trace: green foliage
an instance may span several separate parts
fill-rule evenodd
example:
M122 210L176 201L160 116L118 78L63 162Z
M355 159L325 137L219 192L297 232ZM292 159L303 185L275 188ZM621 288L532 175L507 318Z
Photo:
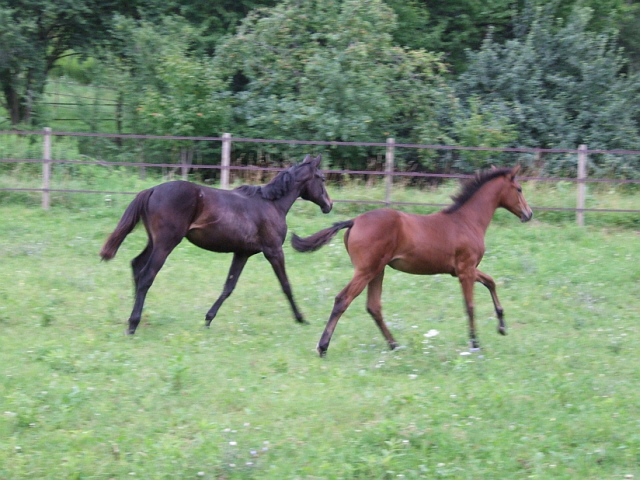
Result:
M508 145L517 138L517 131L508 119L483 107L481 100L477 97L470 97L466 105L450 94L451 101L448 109L438 111L436 117L439 129L432 129L430 124L422 124L418 129L420 136L420 143L429 144L454 145L468 147L488 147L499 148ZM421 167L428 171L447 172L455 171L465 173L471 173L490 166L511 165L516 162L523 164L523 157L515 158L513 154L487 151L453 150L440 151L431 149L424 149L420 151ZM434 136L434 130L442 135Z
M0 61L0 89L3 93L3 105L9 113L13 124L32 121L33 109L43 91L47 76L57 60L69 54L69 52L84 53L92 46L104 39L107 35L112 14L124 5L119 2L104 2L100 0L76 0L64 2L49 0L20 1L16 0L0 0Z
M30 114L24 104L23 97L38 77L43 83L43 67L44 60L37 50L36 46L30 41L36 30L36 26L33 20L16 21L16 11L0 2L0 86L3 92L1 103L8 113L12 124L17 124L27 119ZM24 74L28 64L32 65L29 71L35 78Z
M511 0L455 0L451 1L423 0L422 4L427 12L428 21L422 28L427 31L429 35L413 39L409 45L419 42L421 47L430 51L441 52L453 71L459 73L466 69L466 56L464 52L468 49L477 50L486 34L489 27L493 29L496 38L501 39L509 38L512 34L512 18L516 15L518 3ZM405 31L404 36L414 35L412 31L406 32L404 23L400 28ZM403 3L393 0L392 4Z
M233 34L236 28L251 11L257 8L275 6L278 2L274 0L218 0L214 2L172 0L163 3L165 13L177 12L192 25L198 28L201 32L197 45L197 49L205 53L212 54L222 37L229 34Z
M220 135L222 126L228 121L229 113L225 100L225 95L221 88L222 84L211 62L205 57L192 55L191 48L199 32L178 17L165 17L161 26L146 22L134 22L123 18L118 24L118 34L124 46L130 68L131 79L140 88L128 95L129 106L132 111L132 121L136 123L135 131L160 135L209 136Z
M96 76L97 60L94 58L81 58L76 55L69 55L71 56L64 57L56 61L55 66L50 73L52 77L64 77L75 80L77 82L82 85L90 85Z
M140 134L194 136L219 136L227 129L231 112L227 102L228 94L222 90L222 83L209 58L196 53L195 46L198 42L200 31L190 25L179 16L165 16L157 24L144 19L139 21L120 16L114 22L115 48L102 52L103 68L99 76L100 82L113 88L120 108L118 122L121 130ZM215 151L219 159L219 145L204 145L200 143L148 141L140 142L124 141L115 145L109 142L98 142L87 152L94 156L107 154L110 158L125 161L151 161L169 163L181 158L181 162L189 164Z
M395 135L397 141L413 139L415 126L429 119L436 97L433 92L440 87L442 66L437 57L424 51L412 51L393 46L391 34L397 26L394 13L379 0L334 0L326 2L304 2L286 1L271 9L258 10L247 17L238 31L218 48L215 61L231 87L241 78L244 84L234 95L234 115L239 121L233 134L261 138L308 138L333 141L369 141ZM365 152L357 151L345 159L342 152L331 152L335 164L359 165Z
M567 22L557 21L547 12L537 8L531 21L526 23L521 36L502 45L497 43L489 35L479 52L470 52L470 66L456 84L456 91L463 100L478 97L482 99L482 108L515 127L518 134L513 145L548 148L573 148L582 143L593 149L640 149L640 137L637 120L640 77L623 75L625 61L617 45L615 32L591 33L586 29L592 14L589 9L576 9ZM634 158L628 166L619 161L614 164L606 159L595 159L595 169L605 170L609 174L628 174L638 167ZM551 171L566 171L575 167L564 163L562 159L546 159Z
M27 129L47 124L62 130L207 136L230 132L236 136L283 139L380 142L391 136L398 142L454 145L576 148L581 142L593 149L640 149L638 53L638 5L621 0L458 0L446 2L425 0L330 0L323 2L248 0L212 2L142 0L105 2L75 0L67 2L0 0L0 113L6 117L3 123ZM554 173L574 174L574 156L523 156L463 151L397 150L397 166L418 171L467 172L492 164L524 163L539 169L543 161ZM220 145L103 139L79 139L80 153L102 159L217 163ZM63 75L82 84L113 87L112 94L77 94L72 123L52 120L59 117L45 86L47 75ZM243 163L270 162L285 163L307 152L307 147L243 143L234 145L234 161ZM362 169L381 163L384 148L315 148L335 166ZM638 158L599 154L591 157L591 172L600 176L638 176ZM106 98L113 107L107 123L99 102Z

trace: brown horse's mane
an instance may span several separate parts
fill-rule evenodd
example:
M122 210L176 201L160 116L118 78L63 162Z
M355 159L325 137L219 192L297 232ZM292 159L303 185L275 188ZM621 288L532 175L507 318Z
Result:
M475 177L466 182L459 193L451 197L454 202L453 204L442 211L444 213L452 213L456 211L460 208L486 183L498 177L511 173L512 169L510 168L498 168L494 169L481 171L476 173Z
M252 196L259 195L263 198L269 200L278 200L288 193L292 189L297 168L304 164L299 164L282 171L275 176L268 184L262 186L250 185L243 185L235 188L234 190L247 196Z

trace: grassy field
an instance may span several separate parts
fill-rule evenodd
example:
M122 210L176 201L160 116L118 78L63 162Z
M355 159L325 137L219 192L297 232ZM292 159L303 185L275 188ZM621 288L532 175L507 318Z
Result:
M387 270L383 300L388 325L404 348L391 352L365 309L362 295L341 318L326 359L317 358L315 347L337 294L353 273L339 235L329 246L313 254L298 254L285 244L288 271L298 303L311 325L296 325L269 264L261 257L251 258L235 290L208 331L203 328L204 314L220 293L230 261L230 255L208 253L184 242L172 253L148 295L143 321L135 337L122 336L133 301L129 262L145 245L141 228L128 237L114 261L99 263L98 251L130 198L82 200L90 196L58 196L50 212L42 212L31 194L6 194L0 204L0 478L21 478L396 479L400 478L505 479L523 478L592 479L640 477L640 351L637 347L640 315L640 245L634 219L577 229L569 218L551 217L524 225L501 211L487 233L487 253L481 268L496 279L509 330L507 338L497 335L490 296L480 285L476 290L476 308L482 355L467 355L467 328L458 281L448 276L418 277ZM305 236L336 221L354 216L359 207L340 204L326 217L313 205L297 203L289 215L290 230ZM359 190L332 190L333 197L354 198ZM429 198L447 198L446 188Z

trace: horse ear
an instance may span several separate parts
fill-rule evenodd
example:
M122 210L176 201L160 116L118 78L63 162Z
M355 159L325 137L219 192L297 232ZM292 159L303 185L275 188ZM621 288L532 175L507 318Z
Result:
M517 173L519 172L521 167L520 165L516 165L512 170L511 173L511 177L512 179L516 177Z
M320 166L322 158L322 156L320 153L317 157L312 160L313 165L317 168Z
M309 154L307 154L304 159L302 163L307 163L311 161L311 155Z
M494 167L496 166L492 164L491 166L491 170L495 170L498 168Z

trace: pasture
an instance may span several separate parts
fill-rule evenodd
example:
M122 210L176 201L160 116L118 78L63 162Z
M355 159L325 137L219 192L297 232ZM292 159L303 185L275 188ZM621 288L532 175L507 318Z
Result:
M0 478L46 478L363 479L640 478L640 351L638 345L640 310L640 241L634 228L600 227L575 228L570 221L521 223L507 212L499 211L486 236L487 252L481 267L496 280L510 335L499 337L490 296L485 288L476 284L475 306L481 354L468 355L466 318L458 280L447 276L416 277L387 269L383 295L383 314L402 348L391 352L364 307L365 294L356 299L339 324L326 359L319 359L314 349L331 310L334 297L352 276L340 233L329 246L311 255L294 252L287 238L285 254L294 296L310 325L297 325L270 265L262 256L251 257L232 296L225 303L209 329L203 328L205 314L222 289L232 256L205 252L184 241L170 256L148 295L142 321L135 336L122 335L133 301L129 261L142 250L147 238L140 227L129 236L112 262L99 262L98 252L127 204L130 198L104 203L60 202L47 213L32 205L0 204ZM316 206L298 201L288 215L289 230L303 236L355 215L358 207L337 204L330 215L322 215Z

